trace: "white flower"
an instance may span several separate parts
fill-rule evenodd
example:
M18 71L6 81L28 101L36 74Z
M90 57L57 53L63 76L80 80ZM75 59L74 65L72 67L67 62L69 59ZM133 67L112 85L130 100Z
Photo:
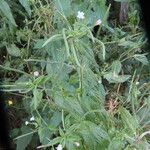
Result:
M59 144L56 149L57 150L62 150L62 146L63 145Z
M98 19L95 24L96 26L101 24L102 23L101 19Z
M28 125L30 123L27 121L25 121L25 125Z
M37 71L36 71L33 73L35 77L39 76L39 72Z
M136 82L136 85L139 85L139 82Z
M98 80L98 83L101 84L102 83L101 80Z
M34 121L35 120L34 116L30 118L30 121Z
M84 13L80 11L78 11L78 13L77 18L82 19L86 18L84 17Z
M78 142L73 143L78 147L80 146L80 143Z

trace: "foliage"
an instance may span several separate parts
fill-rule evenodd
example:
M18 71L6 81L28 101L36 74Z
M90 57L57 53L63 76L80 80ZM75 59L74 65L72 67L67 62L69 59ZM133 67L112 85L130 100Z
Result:
M147 53L147 41L140 24L139 17L137 12L133 13L132 10L138 5L131 1L129 16L128 25L124 26L114 26L109 23L108 17L111 5L107 6L105 0L92 0L88 1L74 0L29 0L17 0L13 1L5 0L0 0L0 16L2 21L0 23L0 36L1 42L0 46L2 51L1 57L5 57L0 62L0 66L4 81L0 89L11 95L16 94L21 96L21 103L17 101L14 107L8 106L9 109L16 109L21 107L22 111L28 113L21 118L21 123L19 128L12 128L11 135L15 142L17 150L22 149L35 149L35 147L46 149L55 149L60 143L64 149L71 150L98 150L99 148L111 150L122 149L128 150L137 149L150 149L148 133L150 122L149 118L150 104L150 81L148 77L150 72L147 68L150 66L149 57ZM93 35L93 29L98 18L102 20L97 35ZM76 17L79 10L83 11L85 16L83 20Z

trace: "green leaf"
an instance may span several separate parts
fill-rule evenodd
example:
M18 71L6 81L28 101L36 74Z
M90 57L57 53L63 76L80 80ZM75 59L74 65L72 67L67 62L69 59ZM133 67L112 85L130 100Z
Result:
M99 126L98 126L95 124L91 122L91 123L88 124L88 125L90 129L90 130L94 136L97 140L98 142L102 140L102 138L105 139L109 139L109 137L107 133L108 132L106 132Z
M104 76L105 80L106 79L111 83L122 83L126 81L130 78L130 75L118 75L114 73L110 73L112 72L109 73L105 75Z
M140 123L146 126L147 124L149 127L150 123L150 104L147 104L148 107L144 107L139 110L137 114L137 115L139 118ZM150 100L150 95L148 99ZM146 101L146 100L145 99L145 101Z
M96 138L92 138L94 137L92 136L90 131L86 129L84 130L83 128L80 132L81 135L84 141L84 142L88 147L88 148L92 150L93 148L95 150L95 145L96 147L97 143L95 139Z
M76 116L79 115L79 116L83 116L84 112L80 104L77 100L78 99L72 98L68 98L70 97L66 98L65 100L61 101L59 101L63 98L56 99L55 101L58 106L59 104L59 108L60 107L66 108L64 109L66 110L70 113Z
M34 49L41 49L43 44L44 44L45 40L43 39L37 39L34 45Z
M122 83L128 80L130 76L131 75L117 75L120 73L121 69L121 62L118 60L115 61L114 60L111 66L111 71L108 73L104 75L104 79L105 78L111 83Z
M37 86L38 85L42 84L49 80L50 80L51 77L50 76L46 76L42 75L40 76L36 79L35 79L33 84Z
M15 26L17 26L13 16L10 8L7 2L3 0L0 0L0 9L4 16Z
M87 93L88 93L89 96L93 96L97 98L98 98L99 101L102 102L104 101L106 93L105 92L104 86L100 83L98 83L98 79L96 75L89 67L85 67L83 71L83 81L82 79L83 84L83 88L86 90L83 90Z
M96 150L98 148L96 148L98 144L100 144L102 142L106 141L108 142L109 140L109 136L106 131L104 131L101 127L97 125L92 122L88 121L84 121L80 127L80 131L78 131L82 134L81 135L83 138L86 144L89 148L90 149Z
M62 138L61 137L57 137L55 138L48 143L48 144L37 147L38 148L43 148L52 146L56 144L60 143L60 142Z
M108 17L104 15L109 15L105 13L107 13L107 5L106 7L105 3L106 5L105 0L99 0L98 2L94 2L96 3L95 8L94 6L95 12L97 14L95 14L98 20L99 19L100 19L104 21L103 19L107 20L107 18ZM106 18L104 18L105 16Z
M103 24L107 24L107 20L106 22L108 15L107 10L106 1L104 0L99 0L97 1L92 1L91 5L89 6L91 6L87 11L86 15L88 19L88 23L94 25L92 24L96 24L94 23L99 19L103 20ZM86 8L85 8L83 9L88 9Z
M56 8L58 9L60 13L61 13L65 16L69 16L72 10L71 7L71 1L69 0L56 0L55 3Z
M27 12L30 17L31 15L31 10L29 2L29 0L19 0L19 1L23 7L24 7Z
M147 65L149 63L146 56L145 55L147 54L136 54L132 57L135 57L133 58L139 61L145 65Z
M38 133L40 141L42 144L48 144L49 142L50 137L52 133L47 127L39 127L38 129Z
M34 133L30 134L27 134L29 135L18 138L16 143L17 145L17 150L25 150L28 145L30 142L32 138L33 134ZM29 132L29 128L27 127L22 127L21 131L22 129L22 134L25 134Z
M129 111L125 108L124 107L120 107L119 110L119 111L121 115L122 120L126 128L130 129L130 132L131 130L134 135L136 132L136 130L139 126L136 118L131 115Z
M43 93L41 92L42 91L35 88L33 91L33 98L31 104L32 107L33 105L33 109L37 109L37 108L39 105L42 99Z
M61 123L62 117L62 116L60 112L54 112L54 113L50 121L50 124L55 127L56 127Z
M16 137L16 135L17 137L19 133L19 129L17 128L15 128L11 130L11 134L10 132L12 138Z
M115 138L110 142L110 143L108 147L108 150L121 150L123 146L123 144L122 140L118 138L119 139Z
M116 74L120 74L119 73L121 70L121 62L118 60L114 61L113 62L111 68L112 72Z
M120 46L122 46L126 48L130 48L134 47L137 43L136 43L132 41L127 40L124 38L120 39L120 40L118 44Z
M7 48L8 55L9 53L11 56L20 57L21 56L21 52L19 48L15 46L17 45L13 44L8 47Z
M55 34L57 35L53 35L53 36L46 40L42 46L43 47L44 47L49 43L52 41L54 41L58 40L62 38L62 35L60 34Z

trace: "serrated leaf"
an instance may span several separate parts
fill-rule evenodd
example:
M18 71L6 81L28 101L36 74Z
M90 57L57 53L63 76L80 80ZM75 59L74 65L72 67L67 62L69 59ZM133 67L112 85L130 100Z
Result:
M148 104L148 107L144 107L139 110L137 114L137 116L139 117L139 121L141 122L141 124L145 125L143 124L148 125L150 125L150 104ZM150 96L148 98L150 101ZM146 101L146 100L145 99L145 101Z
M98 85L99 97L102 98L100 99L104 101L105 100L105 96L106 94L105 89L103 85L104 84L100 84Z
M18 138L16 143L17 145L17 146L16 150L25 150L28 145L30 142L32 138L33 134L27 134L29 135ZM25 134L29 132L29 128L25 127L22 127L22 134Z
M135 60L136 59L138 61L139 61L145 65L147 65L149 63L146 56L144 55L146 54L136 54L133 56Z
M47 81L52 77L48 76L40 75L42 76L40 76L36 79L35 79L33 84L36 85L36 86L46 82Z
M15 26L17 26L13 16L10 8L7 2L3 0L0 0L0 9L4 16Z
M49 43L52 41L56 41L62 38L62 35L61 34L58 34L51 36L49 39L45 40L44 44L41 46L44 47Z
M136 132L136 130L139 126L137 120L132 116L128 110L123 107L121 107L120 106L119 111L121 115L122 121L123 121L125 126L127 126L125 127L130 129L130 132L131 130L134 135Z
M17 128L15 128L11 130L11 136L12 138L16 137L19 133L19 129Z
M33 98L31 104L32 107L33 105L33 109L37 109L37 108L39 105L42 99L43 94L40 90L36 89L34 89L33 92Z
M19 1L21 4L25 9L29 15L30 17L31 15L31 10L29 2L29 0L19 0Z
M95 139L95 137L94 139L92 135L91 137L91 132L88 130L83 130L83 128L80 132L81 135L83 139L86 144L87 146L88 144L88 148L92 150L95 146L97 143Z
M71 6L71 1L69 0L56 0L55 3L56 8L64 15L67 16L69 16L71 11L72 11Z
M64 101L64 106L66 109L67 110L71 113L76 113L74 114L78 115L82 116L84 113L84 112L80 104L77 100L73 100L72 98L69 98Z
M121 139L113 139L110 143L108 147L108 150L121 150L123 146L123 141L122 143Z
M39 146L38 148L43 148L52 146L56 144L60 143L61 139L61 137L57 137L55 138L48 143L49 144Z
M88 125L90 129L90 130L97 140L97 141L101 141L103 137L104 140L105 139L109 139L109 137L107 133L108 132L106 132L99 126L98 126L95 124L91 122L91 123L88 124Z
M62 116L60 112L54 112L54 113L50 121L50 124L55 127L57 127L61 122Z
M85 142L87 146L91 148L89 149L96 149L97 145L104 141L105 139L105 141L109 141L109 137L106 131L104 131L101 127L97 125L92 122L88 121L84 121L80 127L80 131L79 131Z
M97 1L93 1L91 7L93 9L88 9L86 15L88 19L88 23L92 24L96 24L94 23L99 19L101 19L106 26L107 22L107 19L108 15L107 10L106 1L104 0L101 0ZM85 6L85 8L83 10L87 8Z
M41 49L43 44L44 44L45 40L43 39L40 39L36 40L36 41L34 45L34 49Z
M114 61L113 62L111 68L112 73L119 74L119 73L121 70L121 62L118 60Z
M128 41L124 38L120 39L120 40L118 44L120 46L127 47L125 48L134 47L135 44L137 44L133 42L128 40Z
M50 136L52 132L46 127L39 127L38 129L38 133L40 141L43 145L46 144L50 143L49 142Z
M11 56L20 57L21 56L21 52L19 48L15 46L17 45L13 44L8 47L7 48L8 55L9 53Z
M100 19L104 19L105 16L106 18L105 19L108 17L104 15L106 15L107 10L107 6L105 4L105 0L99 0L99 2L97 2L94 8L96 13L95 16L96 14L97 19L100 18ZM108 15L108 14L107 13L107 15Z
M98 79L96 75L89 67L87 67L84 69L83 78L83 87L84 87L86 92L87 92L89 96L93 96L98 98L100 101L100 102L104 101L106 93L105 94L105 90L103 84L99 83L98 84Z
M111 83L122 83L126 81L130 78L130 75L119 75L109 72L111 73L109 73L105 75L104 76L105 80L106 79Z

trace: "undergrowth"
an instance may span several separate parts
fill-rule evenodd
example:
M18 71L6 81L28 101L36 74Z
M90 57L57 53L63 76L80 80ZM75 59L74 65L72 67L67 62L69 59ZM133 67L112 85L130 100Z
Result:
M76 0L13 0L0 0L0 37L1 41L0 46L0 64L2 81L1 82L1 90L5 92L7 105L7 109L11 126L11 137L17 150L32 149L38 148L41 149L74 150L78 149L83 150L122 150L141 150L150 149L149 139L150 127L150 77L150 68L147 39L143 31L140 21L140 11L136 1L130 1L129 8L127 25L120 25L117 19L108 18L110 11L111 5L106 5L106 0L90 0L86 1ZM95 24L98 19L100 19L99 27L97 32L93 31Z

